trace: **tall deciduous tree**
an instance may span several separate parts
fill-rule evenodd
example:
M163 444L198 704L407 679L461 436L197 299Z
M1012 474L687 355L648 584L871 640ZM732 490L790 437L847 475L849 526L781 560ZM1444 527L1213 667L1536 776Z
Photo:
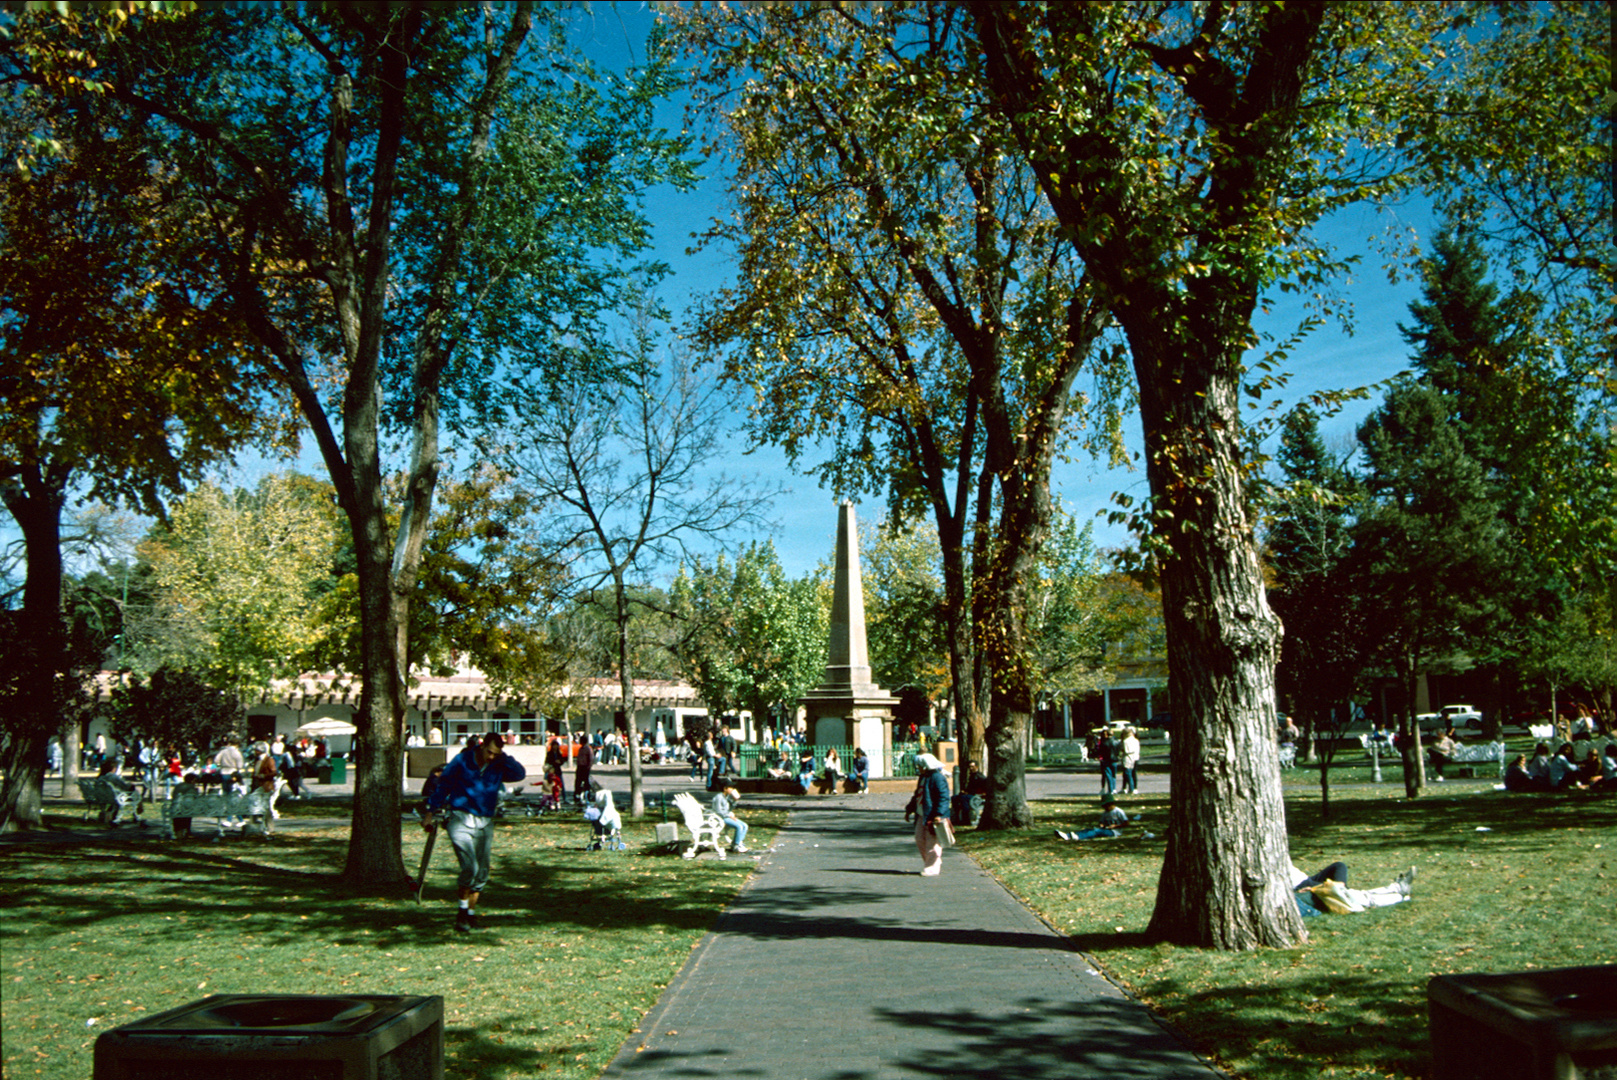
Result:
M702 87L724 116L723 146L739 159L731 193L737 222L714 232L741 253L738 282L716 295L700 329L709 346L729 349L730 375L757 393L757 437L782 444L794 458L816 438L828 442L833 456L816 467L839 494L887 490L891 511L905 519L929 513L940 539L952 689L968 755L986 760L991 790L983 827L1020 827L1033 821L1025 801L1024 750L1035 685L1025 613L1050 519L1049 475L1063 442L1098 434L1079 427L1087 402L1076 388L1094 356L1104 323L1074 248L1040 200L1033 171L1010 153L1011 133L972 90L976 65L958 31L967 14L955 4L859 6L771 5L686 12L686 38L707 63ZM1115 397L1118 383L1100 378L1094 389L1104 403Z
M905 526L890 514L873 530L864 530L859 541L869 657L874 683L895 690L908 686L920 687L929 702L944 698L950 692L950 667L941 566L942 556L935 525L925 519Z
M1287 886L1288 852L1274 740L1273 667L1282 630L1266 601L1248 505L1241 405L1254 308L1263 290L1317 280L1332 260L1307 242L1308 228L1333 206L1372 195L1390 179L1377 157L1396 137L1386 120L1401 114L1435 56L1425 51L1444 14L1431 5L1405 9L1322 4L1209 5L980 3L971 6L992 100L1081 256L1103 304L1126 337L1140 399L1151 500L1148 520L1158 553L1176 730L1167 847L1150 933L1171 940L1230 949L1294 945L1304 934Z
M304 655L322 634L318 589L327 578L338 538L338 521L316 486L286 474L271 474L251 490L228 491L210 482L199 486L173 507L167 524L142 546L142 555L151 567L156 609L143 657L147 670L170 669L210 674L216 685L245 701L275 680L296 675Z
M74 497L122 502L144 513L160 513L162 498L178 491L263 426L263 396L244 379L233 361L252 350L239 319L203 272L197 237L203 207L175 192L146 131L126 112L92 109L84 97L52 101L7 78L0 134L17 169L0 188L0 491L27 549L22 611L35 636L30 648L43 696L17 698L1 719L6 737L0 753L0 832L41 826L39 787L46 765L46 741L64 719L46 688L69 676L75 652L62 619L63 513ZM48 39L46 18L25 15L0 44L0 69L18 62L22 47ZM60 670L45 676L52 655L61 658Z
M773 496L773 488L716 470L731 410L717 383L675 352L661 353L649 323L639 324L614 384L602 387L584 379L555 383L528 396L514 411L514 441L504 459L532 498L547 509L551 547L581 593L601 595L616 632L614 659L624 714L632 720L635 709L632 621L651 573L691 558L691 545L724 544L738 531L760 525ZM638 755L630 754L631 815L644 814L641 767Z
M590 360L602 310L614 303L649 232L636 198L648 184L688 178L679 137L667 137L652 121L652 103L668 83L662 55L623 81L604 88L566 45L567 11L521 2L505 5L263 5L200 9L190 17L160 23L137 17L101 58L108 99L145 116L170 140L169 160L212 214L213 270L268 358L264 369L295 398L325 462L353 538L362 630L355 809L344 876L359 888L392 889L409 881L400 850L401 739L409 616L436 487L442 430L474 422L504 378L545 378L547 369ZM403 435L409 455L396 533L388 524L382 431Z
M1346 467L1329 452L1319 434L1317 416L1305 404L1289 413L1283 422L1277 461L1282 476L1268 502L1269 521L1264 545L1273 577L1270 599L1286 630L1276 675L1277 694L1303 722L1304 735L1312 749L1321 738L1328 743L1320 773L1322 814L1329 814L1329 777L1336 733L1345 729L1367 659L1368 636L1364 609L1354 589L1356 578L1349 572L1356 483Z
M759 721L766 717L780 725L790 727L799 699L813 689L823 676L829 632L830 588L822 574L787 579L772 543L753 543L738 554L733 564L721 554L710 563L699 558L681 568L670 591L674 612L681 624L673 647L685 677L715 713L749 708Z

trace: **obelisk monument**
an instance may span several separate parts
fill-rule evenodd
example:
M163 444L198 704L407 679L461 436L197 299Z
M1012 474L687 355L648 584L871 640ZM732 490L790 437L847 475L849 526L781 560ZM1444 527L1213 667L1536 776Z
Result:
M854 505L849 501L839 505L832 608L829 629L827 662L823 684L799 700L805 711L808 737L812 744L858 746L866 750L871 762L871 777L878 776L886 756L878 751L890 749L891 719L899 700L871 681Z

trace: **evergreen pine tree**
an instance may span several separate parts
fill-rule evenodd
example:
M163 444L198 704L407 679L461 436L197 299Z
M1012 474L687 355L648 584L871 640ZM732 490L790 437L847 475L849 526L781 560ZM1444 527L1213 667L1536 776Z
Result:
M1522 470L1536 443L1531 418L1522 417L1517 397L1523 387L1546 385L1531 347L1530 304L1518 296L1502 299L1487 279L1487 262L1478 244L1462 228L1444 227L1424 268L1422 299L1411 305L1413 324L1399 327L1413 349L1414 372L1398 380L1358 432L1368 469L1363 480L1369 502L1354 528L1353 566L1380 662L1397 673L1406 695L1402 719L1406 792L1414 797L1425 783L1413 716L1416 678L1439 663L1496 659L1514 627L1542 600L1521 538L1533 481Z
M1324 740L1326 767L1321 770L1322 813L1329 814L1329 769L1331 737L1341 733L1351 714L1351 701L1364 665L1360 612L1345 565L1350 549L1354 481L1342 463L1333 458L1319 435L1317 416L1305 405L1286 416L1276 460L1284 481L1273 498L1266 545L1273 582L1269 601L1286 626L1276 678L1278 695L1300 718L1312 761L1317 740Z

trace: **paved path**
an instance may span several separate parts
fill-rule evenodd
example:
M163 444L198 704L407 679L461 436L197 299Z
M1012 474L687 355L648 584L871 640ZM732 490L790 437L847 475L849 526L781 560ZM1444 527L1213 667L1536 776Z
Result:
M913 839L897 810L903 797L842 797L832 805L805 798L748 885L723 914L604 1075L609 1078L742 1077L760 1080L879 1080L916 1077L992 1077L996 1080L1094 1076L1110 1079L1220 1076L1160 1027L1145 1007L1131 1000L971 860L949 851L940 877L922 879Z

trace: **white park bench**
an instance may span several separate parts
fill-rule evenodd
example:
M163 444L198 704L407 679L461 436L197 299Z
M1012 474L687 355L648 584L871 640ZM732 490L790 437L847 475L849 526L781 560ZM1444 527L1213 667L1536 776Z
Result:
M704 809L693 796L685 792L674 795L674 803L683 816L686 827L692 837L692 844L684 853L684 858L691 859L705 846L715 852L720 860L725 860L726 854L721 840L724 824L718 816Z
M1464 769L1464 775L1475 775L1475 766L1481 764L1495 764L1497 774L1503 775L1504 769L1506 747L1503 742L1460 745L1449 758L1446 769L1450 766L1458 766Z

